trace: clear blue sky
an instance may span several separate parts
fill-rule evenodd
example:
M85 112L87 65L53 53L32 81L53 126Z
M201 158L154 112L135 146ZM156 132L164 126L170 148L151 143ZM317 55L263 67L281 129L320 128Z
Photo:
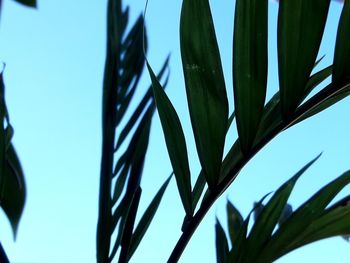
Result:
M95 261L95 231L96 227L101 135L101 87L105 53L105 27L106 1L91 0L61 1L38 0L38 10L27 9L9 0L5 0L1 16L0 39L0 61L6 62L5 80L7 101L11 120L15 130L14 142L19 154L26 175L28 194L24 214L20 223L17 241L13 242L10 226L4 214L0 213L0 240L14 263L78 263ZM194 236L180 262L215 262L214 237L214 220L216 214L225 225L225 206L227 197L246 215L254 201L276 188L307 162L322 151L324 155L301 179L292 197L292 205L298 205L324 184L350 168L349 156L350 142L349 100L347 99L332 108L280 135L252 160L239 177L212 209ZM178 32L181 1L150 0L146 19L149 36L149 60L156 71L171 51L171 76L167 92L182 119L188 144L192 174L196 175L199 168L188 117L180 57ZM180 234L183 212L174 181L173 180L165 195L156 217L132 262L165 262ZM149 152L146 160L141 208L146 206L171 170L157 114L153 122ZM226 78L231 110L232 106L231 53L234 1L212 1L213 14ZM283 258L279 262L347 262L350 256L350 246L339 237L306 247ZM270 45L269 94L277 90L276 41L275 35L278 4L270 1ZM327 54L320 67L328 66L332 60L335 32L341 5L336 3L331 6L330 17L320 55ZM131 21L144 9L144 1L124 1L131 4ZM141 85L144 90L149 84L149 78L145 73ZM228 141L228 146L237 135L233 126ZM350 193L348 188L343 193Z

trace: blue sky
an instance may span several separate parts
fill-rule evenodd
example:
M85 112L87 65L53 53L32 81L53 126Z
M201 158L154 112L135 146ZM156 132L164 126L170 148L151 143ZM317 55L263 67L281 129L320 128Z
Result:
M20 225L17 241L13 242L10 226L4 214L0 213L0 240L14 263L50 263L95 262L95 231L96 227L101 135L101 90L105 52L105 27L106 1L88 0L39 1L37 10L27 9L9 0L5 0L1 16L0 39L0 60L6 62L5 80L7 100L11 121L15 129L14 143L19 154L26 176L28 192L26 206ZM246 215L254 201L276 188L307 162L323 151L323 156L305 175L298 184L291 201L294 206L298 205L323 185L350 168L348 153L350 125L348 118L349 100L347 99L330 109L280 135L255 157L211 210L194 236L180 262L215 262L214 237L214 221L216 214L225 225L225 205L227 197ZM149 50L148 59L155 70L159 69L166 56L171 53L171 75L167 91L183 123L190 159L191 171L194 176L200 169L192 136L186 102L180 55L178 30L181 1L150 0L146 17L149 40ZM165 195L158 214L131 262L165 262L180 234L183 212L174 181L172 181ZM154 194L171 170L158 117L155 115L142 185L143 189L141 209L148 205ZM217 1L211 1L227 86L231 112L232 108L231 52L233 23L234 1ZM350 246L339 237L314 244L284 257L277 262L346 262L350 255ZM275 31L278 5L271 1L269 8L271 17L269 23L270 36L269 95L276 91L278 86ZM320 55L327 54L319 68L327 66L331 63L337 23L342 6L336 2L332 7ZM144 1L123 1L131 4L131 21L144 9ZM138 95L142 95L149 84L149 77L144 73ZM233 125L227 140L227 149L237 134ZM348 187L343 193L350 193Z

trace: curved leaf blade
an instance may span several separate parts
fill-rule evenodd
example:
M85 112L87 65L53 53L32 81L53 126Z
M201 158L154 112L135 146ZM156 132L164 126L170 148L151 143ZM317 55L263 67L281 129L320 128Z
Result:
M152 82L153 92L161 123L169 155L175 176L178 188L183 205L187 215L192 215L193 212L192 207L191 180L187 152L187 148L185 138L179 118L175 110L154 73L149 64L147 62L147 66Z
M285 118L295 111L297 107L301 102L306 84L314 65L317 56L324 29L330 4L330 0L295 0L291 1L281 1L280 4L278 18L278 56L279 76L282 112L283 117Z
M16 238L18 224L24 208L26 194L26 190L24 176L22 168L19 161L18 157L12 144L11 144L8 149L6 153L6 158L3 169L2 180L2 187L0 197L1 206L5 213L11 224L14 235L14 238Z
M283 223L270 240L266 246L262 255L262 257L272 261L277 258L278 258L299 247L302 243L303 233L309 228L311 223L319 218L323 214L326 207L343 188L350 183L350 172L347 172L342 175L321 189L301 206Z
M182 6L180 22L180 42L182 61L184 73L187 97L192 126L199 158L204 174L210 188L215 187L218 182L224 146L228 116L228 104L224 79L219 51L216 39L214 27L208 0L184 0Z
M164 182L164 183L158 191L144 213L139 222L133 234L130 246L128 257L128 259L130 259L136 250L141 241L145 234L153 219L160 204L162 198L169 183L171 179L172 175Z
M254 262L257 258L262 253L265 243L268 242L271 237L272 233L279 221L286 205L289 197L297 181L300 177L320 156L319 154L318 156L307 164L300 170L290 179L281 186L275 193L266 205L262 207L262 210L258 216L255 222L249 235L248 240L249 247L248 251L252 251L247 255L250 260L247 262Z
M227 261L229 251L227 239L223 228L220 223L218 219L216 218L215 230L216 244L216 249L217 263L226 263Z
M233 74L235 110L237 127L243 153L248 153L253 144L262 115L265 101L267 80L268 57L267 44L268 35L267 31L268 25L268 0L236 0L234 33L233 56Z

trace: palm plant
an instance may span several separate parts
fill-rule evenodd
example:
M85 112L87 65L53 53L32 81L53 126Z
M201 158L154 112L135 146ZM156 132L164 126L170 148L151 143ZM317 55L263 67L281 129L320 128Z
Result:
M151 77L155 99L179 193L186 214L182 228L183 232L167 262L177 262L191 237L203 218L214 203L237 177L240 171L249 161L258 152L278 134L298 123L320 112L349 95L350 85L350 47L348 42L350 19L350 2L345 1L337 32L333 65L312 74L313 69L320 62L317 57L327 18L330 0L290 1L282 1L279 6L278 23L278 61L279 91L266 103L268 57L267 41L268 1L246 0L236 0L233 41L233 79L235 112L228 118L228 103L220 56L209 4L207 0L183 0L180 24L180 43L187 99L198 156L202 169L193 188L191 184L191 177L185 140L180 121L174 108L149 65L148 69ZM228 128L235 116L239 136L223 159L223 148ZM331 82L309 98L310 93L331 75ZM208 186L198 210L197 206L206 186Z
M227 207L227 218L231 248L229 250L229 243L222 226L218 219L215 226L216 236L217 262L230 262L234 263L241 262L271 262L298 248L319 240L340 235L348 235L350 232L350 216L349 195L329 206L330 203L334 198L344 187L350 183L350 171L346 172L320 190L293 212L291 207L287 202L290 195L297 181L300 177L317 159L317 157L306 165L289 180L282 185L273 195L266 205L261 204L267 196L263 197L255 206L245 220L237 209L228 200ZM251 214L254 214L255 222L248 232L248 226Z

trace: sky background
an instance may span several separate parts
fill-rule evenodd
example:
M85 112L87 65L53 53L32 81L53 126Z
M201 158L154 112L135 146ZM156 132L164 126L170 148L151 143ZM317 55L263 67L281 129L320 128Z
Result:
M12 262L19 263L70 263L95 262L95 240L101 143L101 107L102 79L105 55L106 1L88 0L38 0L38 10L29 9L9 0L4 0L2 9L0 32L0 61L6 62L5 78L6 98L15 135L13 140L25 172L28 192L25 209L19 228L17 239L14 243L10 226L4 214L0 212L0 239ZM215 216L219 217L223 225L226 225L225 205L227 197L246 215L252 207L252 203L276 188L322 151L322 156L300 180L291 198L292 205L296 207L323 185L350 168L349 155L350 143L349 98L330 109L292 128L280 135L255 157L242 171L239 177L213 207L200 226L186 249L180 262L215 262L214 230ZM190 125L186 102L180 54L178 33L181 1L150 0L146 18L149 41L148 59L155 70L159 69L166 56L171 52L170 79L167 91L182 121L188 146L193 181L200 170ZM180 235L184 212L173 179L165 194L158 212L149 230L131 262L165 262ZM171 171L159 120L156 113L152 126L150 142L142 183L143 193L140 206L142 212ZM231 112L233 107L231 68L234 1L211 0L211 4L224 70ZM340 238L334 238L305 247L280 259L279 263L300 262L347 262L350 256L350 245ZM269 4L269 97L278 89L276 46L276 28L278 4L272 0ZM318 68L323 68L332 63L334 42L341 4L332 4L320 55L327 55ZM145 1L123 1L131 4L131 22L144 10ZM141 96L149 85L149 77L144 73L136 100ZM226 151L236 137L236 129L234 124L229 132ZM341 195L349 194L350 189L346 188Z

